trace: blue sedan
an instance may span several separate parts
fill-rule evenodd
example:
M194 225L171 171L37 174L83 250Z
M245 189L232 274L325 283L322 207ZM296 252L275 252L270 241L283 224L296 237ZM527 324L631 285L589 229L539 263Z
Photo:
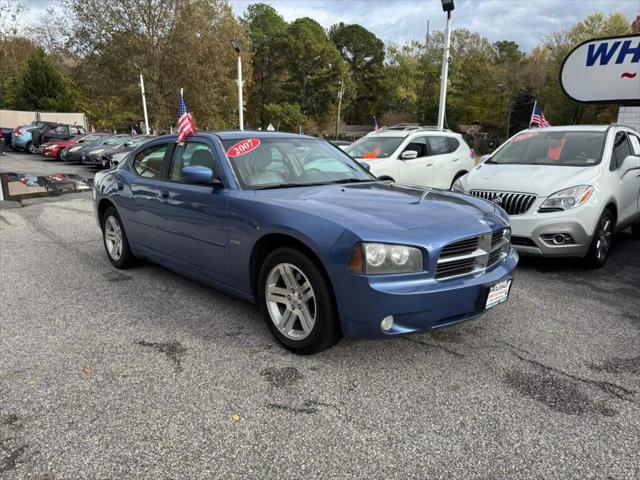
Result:
M310 354L330 347L344 335L355 337L389 336L438 328L468 320L507 300L518 256L511 247L508 217L501 208L485 200L460 194L376 180L364 167L330 143L307 136L282 133L232 131L194 134L180 144L175 136L166 136L142 144L114 169L95 174L95 210L109 260L117 268L131 268L140 258L153 261L208 285L259 304L268 327L279 342L295 353Z

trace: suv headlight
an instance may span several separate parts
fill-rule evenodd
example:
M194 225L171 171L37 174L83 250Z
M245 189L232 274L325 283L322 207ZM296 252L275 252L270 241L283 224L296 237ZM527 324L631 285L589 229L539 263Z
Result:
M593 193L593 187L588 185L581 185L562 190L551 195L544 201L540 208L541 210L545 209L564 210L578 207L587 201Z
M354 273L375 274L384 274L407 273L419 272L423 270L423 257L422 253L418 248L402 245L378 243L360 243L355 246L348 263L348 269Z
M462 177L456 179L451 188L452 191L461 193L465 193L461 181Z
M101 148L103 149L98 149L92 150L92 151L88 153L92 155L97 155L103 152L105 149Z
M79 150L83 147L81 146L74 146L69 149L69 152L74 152Z

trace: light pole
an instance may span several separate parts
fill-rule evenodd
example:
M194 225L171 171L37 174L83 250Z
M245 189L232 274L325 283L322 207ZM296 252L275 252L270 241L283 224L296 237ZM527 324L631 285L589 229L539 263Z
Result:
M143 109L145 125L145 131L148 136L150 132L149 127L148 115L146 103L146 99L144 87L144 81L142 73L140 73L140 84L142 100Z
M338 101L339 99L338 107L336 123L336 128L335 139L338 140L339 132L339 128L341 112L341 106L342 100L344 93L344 82L343 77L341 77L340 84L340 88L338 92Z
M441 80L439 105L438 118L438 129L443 131L444 127L447 85L448 77L449 56L451 33L451 13L454 9L454 0L441 0L443 11L447 12L446 34L445 47L443 56Z
M243 87L242 72L241 53L241 49L240 45L236 39L231 41L232 48L233 47L237 54L237 76L238 94L239 116L239 129L242 130L244 129L243 124Z

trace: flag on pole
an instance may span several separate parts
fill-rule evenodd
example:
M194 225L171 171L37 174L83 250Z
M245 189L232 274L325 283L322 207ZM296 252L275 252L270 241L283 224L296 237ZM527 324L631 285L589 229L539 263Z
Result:
M189 134L195 133L196 129L195 123L192 117L191 112L188 111L186 104L184 100L182 88L180 93L179 108L178 131L178 142L182 142Z
M375 116L373 117L374 123L374 131L378 132L379 128L376 117Z
M538 127L548 127L552 125L547 121L541 108L536 100L533 110L530 121L530 126L534 125Z

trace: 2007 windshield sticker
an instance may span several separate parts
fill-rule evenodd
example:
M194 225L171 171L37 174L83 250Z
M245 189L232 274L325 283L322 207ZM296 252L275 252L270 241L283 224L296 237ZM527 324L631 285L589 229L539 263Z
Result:
M517 136L512 139L511 142L515 142L523 140L537 136L539 134L536 132L529 132Z
M250 138L241 141L237 143L230 147L226 153L228 157L236 157L244 155L258 148L260 144L260 140L256 138Z

